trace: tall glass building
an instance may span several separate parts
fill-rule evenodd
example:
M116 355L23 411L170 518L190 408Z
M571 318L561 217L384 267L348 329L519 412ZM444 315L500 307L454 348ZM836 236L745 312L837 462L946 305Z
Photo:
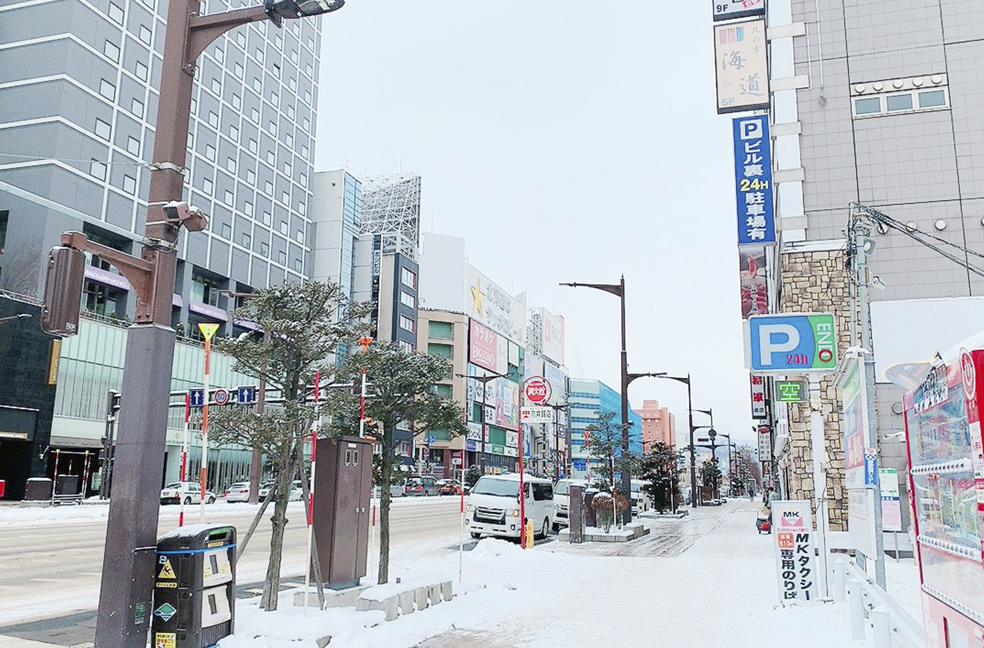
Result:
M585 447L585 431L588 426L598 422L598 412L615 414L613 422L619 425L621 420L621 395L600 380L571 378L569 394L571 439L572 475L575 479L585 478L588 473L589 453ZM630 425L630 453L642 454L642 418L633 411L630 405L628 417ZM591 464L592 471L603 469Z

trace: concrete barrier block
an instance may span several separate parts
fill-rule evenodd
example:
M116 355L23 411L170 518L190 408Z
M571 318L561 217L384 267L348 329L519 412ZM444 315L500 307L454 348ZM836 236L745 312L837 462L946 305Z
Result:
M428 587L426 586L416 588L413 590L414 598L417 610L425 610L428 606Z
M398 616L398 596L394 593L378 591L373 590L381 590L384 588L371 588L360 595L356 602L356 611L380 610L385 613L385 621L390 621L395 620Z
M361 585L356 587L340 590L325 590L325 609L341 607L354 607L359 596L365 591L372 587L371 585ZM294 593L293 602L294 606L303 606L304 602L304 591L299 591ZM309 594L309 605L318 606L317 594L316 589Z
M442 596L444 601L450 601L454 595L453 590L453 586L452 581L445 581L440 584Z
M412 613L415 608L414 594L413 590L408 590L400 593L398 596L398 604L400 609L400 613L404 615Z
M441 590L440 584L432 584L427 586L427 594L429 601L430 605L436 605L440 603L442 599Z

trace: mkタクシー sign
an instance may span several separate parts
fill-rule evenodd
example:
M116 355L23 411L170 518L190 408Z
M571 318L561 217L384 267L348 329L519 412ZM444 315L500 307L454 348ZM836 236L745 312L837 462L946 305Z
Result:
M766 114L733 119L733 128L736 200L738 223L738 245L754 245L772 244L776 242L769 126Z
M813 529L810 502L775 500L771 505L776 552L779 597L782 602L793 600L809 601L817 599L818 585L816 564L812 539Z

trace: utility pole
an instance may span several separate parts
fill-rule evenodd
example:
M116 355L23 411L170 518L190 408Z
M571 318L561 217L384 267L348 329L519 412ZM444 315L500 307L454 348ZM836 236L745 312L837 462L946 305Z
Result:
M855 214L856 205L852 204L851 213L854 237L854 257L858 290L860 339L863 350L864 381L865 385L867 417L867 446L877 451L879 447L878 441L877 420L875 413L875 364L870 335L870 322L868 292L868 272L866 260L868 245L873 245L873 241L870 237L871 227L860 214ZM875 537L875 575L877 584L885 589L886 584L883 527L880 491L880 479L876 470L875 475L873 517Z

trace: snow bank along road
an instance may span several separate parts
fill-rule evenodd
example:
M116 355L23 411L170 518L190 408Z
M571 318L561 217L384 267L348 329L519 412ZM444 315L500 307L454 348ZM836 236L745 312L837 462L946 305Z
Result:
M3 506L0 510L0 627L64 615L77 611L93 609L97 606L108 510L107 506L61 507L40 509ZM459 527L459 500L455 497L395 499L391 515L391 535L393 548L457 534ZM261 581L264 577L269 549L271 508L260 523L238 564L237 582ZM285 542L283 576L302 575L306 542L303 504L296 502L289 505ZM256 505L218 503L206 506L206 522L235 525L241 541L257 510ZM158 529L159 536L177 526L177 506L162 506ZM194 524L199 522L199 507L186 508L186 521Z

